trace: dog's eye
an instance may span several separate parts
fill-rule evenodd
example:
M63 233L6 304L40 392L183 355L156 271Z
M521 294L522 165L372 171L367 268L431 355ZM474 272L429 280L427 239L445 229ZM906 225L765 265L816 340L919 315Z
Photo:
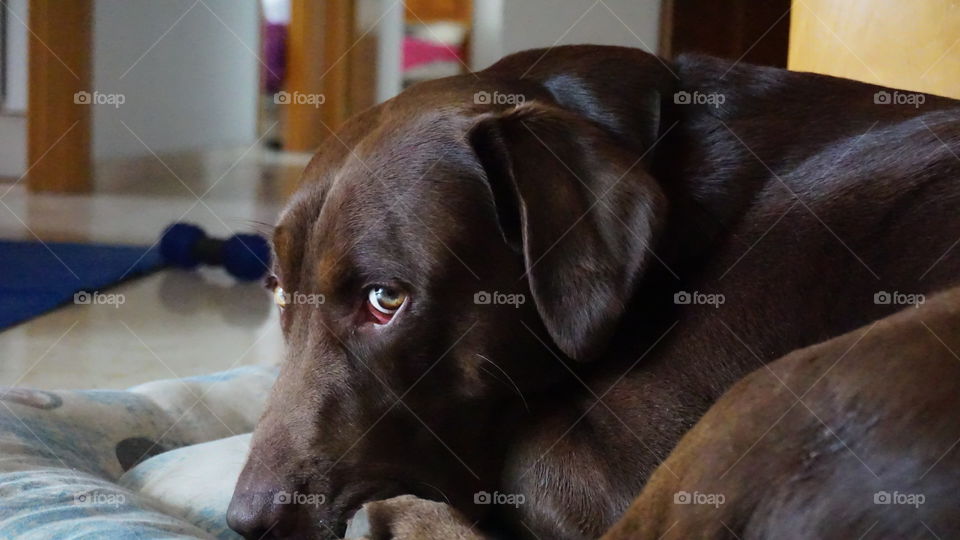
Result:
M391 314L397 311L404 302L406 295L395 289L383 286L375 286L370 289L368 297L371 306L383 313L387 314Z
M368 304L371 309L371 314L382 324L390 320L393 315L402 305L406 298L406 294L396 289L386 286L378 285L370 288L368 295Z
M287 299L286 295L284 291L281 287L277 286L273 290L274 299L276 304L282 309L287 306Z

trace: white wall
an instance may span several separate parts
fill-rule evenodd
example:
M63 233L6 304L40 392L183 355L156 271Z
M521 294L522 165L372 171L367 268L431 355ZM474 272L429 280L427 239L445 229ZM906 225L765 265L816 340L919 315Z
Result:
M1 114L0 119L0 177L11 178L19 178L26 170L26 157L27 152L26 145L26 118L22 115L13 115Z
M126 101L118 107L96 104L93 115L93 150L95 159L148 154L144 146L121 122L125 123L154 152L160 154L173 151L251 143L255 140L259 69L259 38L257 1L253 0L162 0L96 0L94 8L93 73L92 89L105 94L121 93Z
M11 112L22 113L26 110L27 91L27 30L25 24L28 19L27 0L7 0L6 5L8 9L7 18L7 34L4 47L7 57L6 74L7 87L3 107L4 112Z
M7 34L3 46L7 59L5 74L7 85L0 115L0 176L17 178L21 176L26 169L26 121L24 115L27 97L27 32L25 24L28 16L27 7L27 0L7 0Z
M483 69L507 54L527 49L557 45L585 43L630 46L656 52L659 36L660 0L562 0L476 0L474 4L473 69Z

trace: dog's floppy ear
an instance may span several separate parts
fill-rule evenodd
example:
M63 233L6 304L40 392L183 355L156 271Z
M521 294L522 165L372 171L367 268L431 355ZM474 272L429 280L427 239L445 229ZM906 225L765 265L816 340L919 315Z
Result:
M502 112L483 115L472 127L467 138L480 161L492 191L501 230L507 242L522 252L530 291L543 322L558 348L571 358L585 362L604 352L642 273L653 259L652 247L666 212L666 198L637 155L617 145L607 132L582 117L550 105L533 102Z

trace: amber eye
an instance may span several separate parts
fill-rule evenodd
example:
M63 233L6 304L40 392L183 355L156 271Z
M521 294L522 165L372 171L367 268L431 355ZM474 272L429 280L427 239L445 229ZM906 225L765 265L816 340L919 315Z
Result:
M275 302L281 310L286 306L288 302L287 297L283 289L279 285L279 281L276 275L271 274L264 279L264 287L269 291L273 293L274 300Z
M273 292L275 303L282 309L286 306L288 302L287 295L281 287L278 286L274 288Z
M385 315L390 316L394 314L402 305L406 298L406 294L396 289L384 286L378 285L370 288L368 295L368 299L369 305L377 311Z

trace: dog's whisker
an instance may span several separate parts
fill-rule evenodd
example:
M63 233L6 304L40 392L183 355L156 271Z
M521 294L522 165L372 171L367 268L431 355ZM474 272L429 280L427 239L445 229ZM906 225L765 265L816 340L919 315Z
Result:
M449 497L448 497L444 491L437 487L433 485L426 482L420 481L419 483L427 486L438 492L442 495L445 500L447 504L451 504Z
M522 401L526 410L529 414L530 410L528 404L518 385L515 382L509 375L509 374L493 361L485 356L478 353L474 354L490 364L491 364L499 370L509 381ZM502 382L504 382L497 377L493 377ZM484 364L480 364L481 369ZM488 370L487 373L491 373Z
M482 370L486 373L492 378L498 382L507 386L511 386L508 381L503 380L500 375L485 368L483 364L481 364L477 367Z
M237 221L257 233L268 238L272 238L276 228L276 224L255 220L243 219Z

